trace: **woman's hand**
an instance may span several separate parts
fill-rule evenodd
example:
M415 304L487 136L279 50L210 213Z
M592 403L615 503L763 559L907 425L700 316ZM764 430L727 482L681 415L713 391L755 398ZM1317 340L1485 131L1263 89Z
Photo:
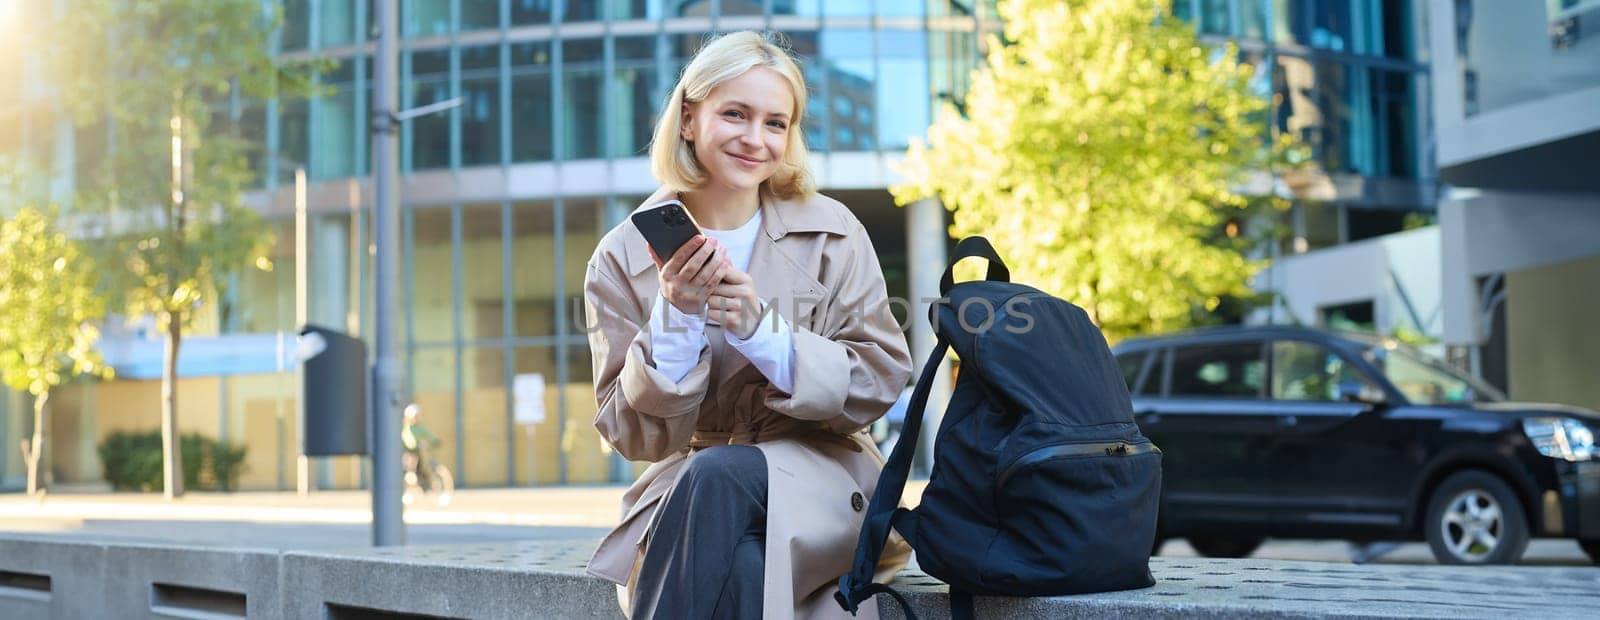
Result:
M713 289L707 301L707 321L721 324L727 332L731 333L741 340L747 340L753 335L758 326L757 320L760 316L761 300L754 287L753 280L750 275L730 266L721 278L721 283Z
M686 314L699 314L706 305L714 287L723 280L725 272L732 270L731 260L727 258L727 250L705 235L698 235L681 246L668 261L662 261L651 248L647 248L652 259L657 266L661 292L664 298L680 311Z

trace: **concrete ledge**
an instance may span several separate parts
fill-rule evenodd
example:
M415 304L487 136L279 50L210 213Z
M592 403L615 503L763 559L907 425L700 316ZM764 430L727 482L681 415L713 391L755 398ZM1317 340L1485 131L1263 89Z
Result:
M613 587L582 570L597 541L556 541L308 551L232 550L78 541L0 534L0 617L230 617L241 609L250 618L355 618L407 614L437 618L621 618ZM1178 618L1222 616L1258 618L1355 617L1501 618L1510 617L1593 618L1600 606L1600 568L1400 566L1158 557L1151 561L1158 585L1141 590L1052 598L978 597L979 617L1120 618ZM919 571L907 570L895 582L922 618L948 618L947 587ZM892 600L877 602L885 618L901 618ZM154 584L177 586L163 591Z

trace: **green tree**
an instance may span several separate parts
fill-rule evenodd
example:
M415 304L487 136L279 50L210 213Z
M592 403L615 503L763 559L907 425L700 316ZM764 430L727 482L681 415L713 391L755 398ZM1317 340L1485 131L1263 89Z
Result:
M1238 62L1235 48L1206 48L1190 26L1172 17L1164 0L1015 0L1000 2L1005 41L991 40L986 67L975 73L962 115L948 105L929 129L926 143L914 140L901 167L907 181L890 189L900 204L936 196L953 213L950 231L954 236L985 235L1007 259L1014 277L1081 305L1113 341L1137 333L1183 328L1194 321L1194 308L1215 309L1226 295L1248 295L1247 280L1262 265L1243 256L1237 243L1217 242L1241 231L1224 225L1249 202L1234 189L1252 170L1266 170L1294 151L1267 138L1266 101L1250 89L1251 67Z
M164 491L169 498L183 493L181 455L177 443L177 397L175 376L183 335L203 306L216 298L228 275L263 262L272 237L262 218L242 203L242 194L253 180L246 153L255 146L238 137L229 102L235 97L256 101L309 95L311 65L284 63L272 53L278 19L270 4L254 0L163 0L159 2L130 2L123 0L74 0L42 43L49 78L57 85L61 101L81 125L100 127L113 147L100 154L101 164L78 178L77 207L106 214L106 256L114 258L113 306L130 316L153 315L166 335L162 392Z
M47 406L51 390L77 375L111 376L93 346L99 335L95 324L104 317L104 300L95 292L95 280L91 264L72 241L56 227L54 213L45 213L26 207L0 225L0 378L11 389L28 392L33 398L33 430L31 439L20 442L28 473L27 492L36 495L44 486L45 451L49 422Z

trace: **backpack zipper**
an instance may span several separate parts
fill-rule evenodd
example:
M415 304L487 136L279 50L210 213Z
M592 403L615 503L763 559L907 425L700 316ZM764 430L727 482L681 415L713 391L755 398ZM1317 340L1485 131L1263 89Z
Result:
M1024 454L1015 460L1003 470L998 479L996 487L1003 486L1012 474L1019 468L1041 462L1058 458L1093 456L1129 456L1160 451L1150 441L1135 442L1113 441L1109 442L1059 444L1042 447Z

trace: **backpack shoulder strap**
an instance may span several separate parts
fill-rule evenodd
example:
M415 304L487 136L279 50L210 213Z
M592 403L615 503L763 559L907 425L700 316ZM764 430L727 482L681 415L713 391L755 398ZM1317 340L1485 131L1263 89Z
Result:
M880 590L870 587L909 474L912 458L921 433L921 425L934 377L950 345L940 336L925 364L907 408L905 421L902 433L886 462L866 513L851 571L839 578L839 590L834 596L844 609L854 614L860 602Z

